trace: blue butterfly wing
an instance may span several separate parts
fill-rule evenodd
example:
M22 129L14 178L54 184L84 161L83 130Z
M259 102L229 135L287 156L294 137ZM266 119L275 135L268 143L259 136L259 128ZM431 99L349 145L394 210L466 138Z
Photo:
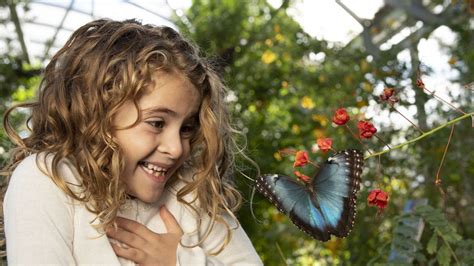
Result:
M326 241L330 239L331 234L340 237L346 236L352 228L356 212L356 198L359 187L363 161L362 152L355 150L345 150L335 154L326 161L313 179L310 185L304 185L291 178L281 175L264 175L259 177L256 184L257 190L265 196L282 212L288 215L292 222L302 230L313 237L322 241Z
M262 193L266 197L277 207L279 211L289 216L289 217L294 224L302 230L316 238L326 241L330 236L326 233L327 224L320 210L315 207L308 187L298 182L294 181L294 179L286 176L274 174L275 175L263 175L258 178L256 186L258 191Z
M345 150L332 155L313 179L311 185L314 196L317 204L329 226L329 232L338 237L344 237L348 235L353 226L356 213L356 207L357 193L360 188L361 177L363 162L363 157L362 153L356 150Z

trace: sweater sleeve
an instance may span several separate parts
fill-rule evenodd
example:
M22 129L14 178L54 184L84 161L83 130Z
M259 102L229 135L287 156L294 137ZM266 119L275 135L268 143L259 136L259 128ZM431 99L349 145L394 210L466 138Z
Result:
M240 224L236 224L230 217L225 217L232 235L230 240L220 253L213 255L212 254L219 250L224 242L229 229L222 223L216 222L210 234L201 245L194 247L188 247L192 242L187 234L183 235L181 243L178 247L177 252L177 265L263 265L250 240ZM204 230L207 228L203 226Z
M35 156L29 156L19 164L12 175L4 200L4 211L5 233L7 245L7 257L9 265L26 264L47 264L70 265L75 264L72 250L73 236L73 219L74 215L71 199L55 185L53 181L40 170L36 164Z

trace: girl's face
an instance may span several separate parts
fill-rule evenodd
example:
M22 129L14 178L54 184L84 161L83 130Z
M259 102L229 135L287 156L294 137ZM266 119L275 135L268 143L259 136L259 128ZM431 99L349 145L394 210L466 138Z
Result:
M157 71L153 78L154 82L147 88L147 92L138 100L138 107L141 112L140 118L132 100L120 108L114 119L114 124L117 129L114 135L124 154L126 166L122 176L126 184L128 194L148 203L156 202L160 197L169 179L190 155L190 140L197 129L200 100L199 92L187 78L182 73ZM128 127L138 119L139 123L132 127Z

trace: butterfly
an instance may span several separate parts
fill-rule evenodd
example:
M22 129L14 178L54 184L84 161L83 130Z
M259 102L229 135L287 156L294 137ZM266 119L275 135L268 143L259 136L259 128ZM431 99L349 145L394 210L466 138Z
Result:
M363 168L363 155L359 150L349 149L340 151L329 157L309 183L305 184L298 182L293 178L277 174L268 174L257 177L255 188L275 205L279 211L287 215L297 227L314 238L323 241L328 241L332 235L339 237L346 237L352 229L356 214L356 202L361 180L360 176Z

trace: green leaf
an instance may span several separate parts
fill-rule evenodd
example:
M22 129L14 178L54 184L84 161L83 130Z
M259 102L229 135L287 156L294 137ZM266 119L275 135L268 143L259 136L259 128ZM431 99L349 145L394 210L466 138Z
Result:
M436 251L437 247L438 237L436 234L433 234L433 235L430 239L427 245L427 250L428 254L432 254Z
M411 246L413 251L414 250L420 250L422 249L422 245L417 241L416 240L411 238L407 238L406 240Z
M455 229L449 222L444 215L440 209L436 209L430 206L426 205L427 206L421 206L418 208L416 208L416 213L424 219L436 233L440 237L445 241L449 243L456 243L462 239L462 237L456 233ZM429 250L433 250L426 248Z
M414 228L413 227L401 224L394 229L394 233L398 233L404 236L409 237L417 233L417 230Z
M415 252L415 257L418 262L427 262L427 259L423 253L419 252L417 252L416 254Z
M427 265L430 266L436 265L436 258L433 258L429 260Z
M449 247L445 244L438 250L437 255L437 259L440 265L449 265L451 260L451 255Z
M453 230L446 231L448 232L442 232L445 233L442 237L448 242L453 243L455 243L462 239L463 238L459 235Z
M400 252L405 251L412 251L416 250L416 246L414 246L412 242L408 241L410 239L404 238L400 238L396 237L398 238L394 238L392 242L393 246L397 248Z
M457 244L456 253L459 259L462 261L463 265L474 265L474 253L471 251L474 250L474 240L470 239L466 240L462 240Z
M411 264L405 261L401 260L402 261L395 261L397 260L384 264L381 265L388 266L410 266Z

